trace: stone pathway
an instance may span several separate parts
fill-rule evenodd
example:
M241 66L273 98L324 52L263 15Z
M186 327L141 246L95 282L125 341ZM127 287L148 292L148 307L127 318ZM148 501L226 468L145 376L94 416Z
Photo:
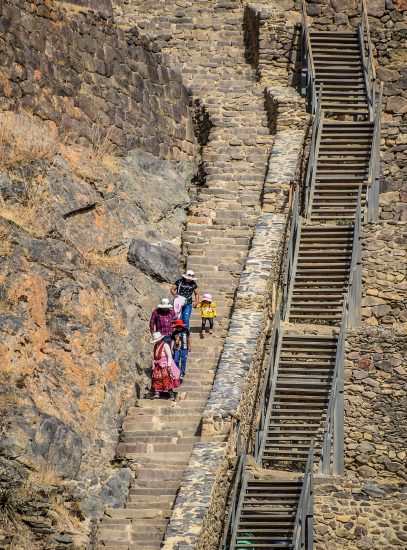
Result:
M126 25L137 24L141 34L154 34L162 49L169 54L173 64L180 66L185 83L190 87L193 99L199 100L209 114L211 125L208 141L202 150L202 166L206 175L206 185L193 196L188 223L183 236L188 267L196 272L201 292L210 292L217 303L219 316L215 335L200 341L198 335L200 320L195 312L191 325L193 329L193 350L190 356L186 378L175 403L142 399L139 407L130 409L123 423L123 436L118 448L118 455L125 457L137 472L125 508L107 510L98 530L98 549L156 550L160 547L171 510L195 442L199 441L201 418L212 384L227 331L234 295L247 254L254 227L258 219L268 155L273 139L269 132L262 91L257 84L254 70L244 60L243 9L240 1L223 2L174 0L137 2L129 0L123 6L119 21Z

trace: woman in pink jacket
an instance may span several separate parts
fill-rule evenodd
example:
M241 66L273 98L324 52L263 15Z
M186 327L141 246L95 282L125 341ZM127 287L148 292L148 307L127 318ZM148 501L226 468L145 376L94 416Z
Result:
M180 372L172 357L170 347L163 339L163 335L159 332L155 332L152 336L150 342L154 344L152 366L152 392L154 393L153 398L156 399L160 398L160 392L168 392L170 400L175 401L174 388L180 387Z

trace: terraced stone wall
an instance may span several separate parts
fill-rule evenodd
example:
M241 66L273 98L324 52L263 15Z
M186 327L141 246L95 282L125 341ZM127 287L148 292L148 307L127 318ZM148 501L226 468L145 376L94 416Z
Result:
M273 82L274 86L281 85L285 86L288 82L292 85L297 85L300 66L300 28L296 24L299 19L298 13L286 11L275 3L261 1L246 6L244 23L246 43L246 54L248 59L256 68L259 78Z
M102 139L109 142L120 152L125 152L137 146L161 158L178 161L190 159L196 152L196 142L188 106L188 93L182 82L180 72L168 67L159 55L151 51L146 41L141 40L133 28L127 32L117 27L111 19L88 10L65 11L59 2L52 0L7 0L0 5L0 107L4 110L24 109L53 124L60 132L80 141L91 143Z

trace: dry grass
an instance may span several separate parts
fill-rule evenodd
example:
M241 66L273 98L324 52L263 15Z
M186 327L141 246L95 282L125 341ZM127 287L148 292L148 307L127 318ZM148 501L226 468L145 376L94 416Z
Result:
M66 503L60 503L55 499L53 499L52 506L53 511L57 513L60 521L64 523L67 530L71 532L76 531L80 532L83 528L83 516L81 512L78 504L74 502L70 503L70 507L67 506Z
M78 144L79 138L71 134L65 136L61 142L59 148L62 155L68 163L75 174L82 179L92 179L96 177L103 178L106 176L106 169L112 173L118 173L117 156L115 153L115 149L111 141L112 133L112 129L105 131L98 125L94 125L92 128L89 145Z
M31 471L27 479L27 484L30 486L39 485L39 486L43 485L47 485L47 486L51 485L60 486L62 483L62 477L52 468L47 468L47 469L36 471Z
M85 6L81 6L73 4L70 3L63 0L59 0L58 5L58 7L64 8L65 11L75 13L73 14L83 13L87 13L93 11L92 8L89 8Z
M106 130L98 124L93 124L89 138L89 145L79 144L79 137L73 134L59 135L56 129L49 124L42 121L38 118L23 112L18 113L9 111L0 114L0 168L10 168L17 165L37 160L52 162L61 154L78 169L78 164L102 164L112 170L116 169L116 162L117 158L115 148L112 143L113 127Z
M48 161L53 160L58 153L58 145L57 138L49 125L30 115L24 113L6 112L0 114L0 167L8 168L23 163L27 163L34 160L39 160Z
M34 161L54 162L59 153L59 146L56 135L49 125L30 115L24 113L6 112L0 114L0 169L14 169L19 165L26 165ZM39 237L44 236L45 229L41 220L48 201L46 180L39 175L35 178L26 177L27 194L17 203L9 203L0 198L0 216L20 226L29 233ZM11 253L11 244L3 240L0 235L0 255L7 255Z
M32 192L24 204L12 204L6 203L0 196L0 217L10 221L21 227L28 232L28 233L37 237L43 237L46 233L46 228L42 220L47 199L43 194L43 190L39 188L31 187ZM9 248L9 252L11 252L11 248ZM6 249L7 251L7 245L5 244Z
M82 255L85 260L88 261L91 266L96 267L104 267L112 271L117 273L121 273L124 266L128 266L126 254L111 256L98 251L89 251L82 254Z

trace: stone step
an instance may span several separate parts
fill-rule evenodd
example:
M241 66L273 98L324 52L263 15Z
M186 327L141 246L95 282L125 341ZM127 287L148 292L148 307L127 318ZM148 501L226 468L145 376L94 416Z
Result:
M141 480L138 478L136 478L129 490L129 494L138 494L139 489L166 489L171 490L167 493L172 495L172 491L178 489L179 485L178 480L172 480L174 481L166 480L158 480L154 479L150 480Z
M172 414L168 415L161 419L160 416L151 416L149 420L150 420L155 417L157 428L160 424L165 425L173 424L179 422L180 426L185 424L190 425L197 424L201 419L201 414L189 414L186 420L185 415L179 414ZM143 422L141 416L135 415L126 416L123 422L124 426L124 430L127 431L127 429L125 426L137 425L138 421L141 425Z
M150 480L159 480L166 481L181 480L183 476L183 471L175 468L168 469L168 468L161 469L163 468L143 467L145 468L139 468L137 472L137 480L143 481ZM138 491L138 494L160 494L161 489L147 488L143 489L141 487Z
M180 442L172 443L152 443L138 442L134 443L128 442L120 442L117 447L117 453L120 455L124 454L145 453L149 455L160 453L170 453L173 458L179 457L179 454L187 453L192 451L192 444Z
M158 444L163 445L161 444L184 445L193 446L197 439L195 436L185 436L181 435L177 438L172 438L158 437L155 435L140 437L136 435L129 435L122 439L120 443L128 445L133 445L141 443L141 444L154 446Z
M152 495L147 499L141 500L139 495L135 494L129 494L128 501L132 503L132 508L151 509L152 505L159 506L167 507L168 505L173 503L173 495Z

